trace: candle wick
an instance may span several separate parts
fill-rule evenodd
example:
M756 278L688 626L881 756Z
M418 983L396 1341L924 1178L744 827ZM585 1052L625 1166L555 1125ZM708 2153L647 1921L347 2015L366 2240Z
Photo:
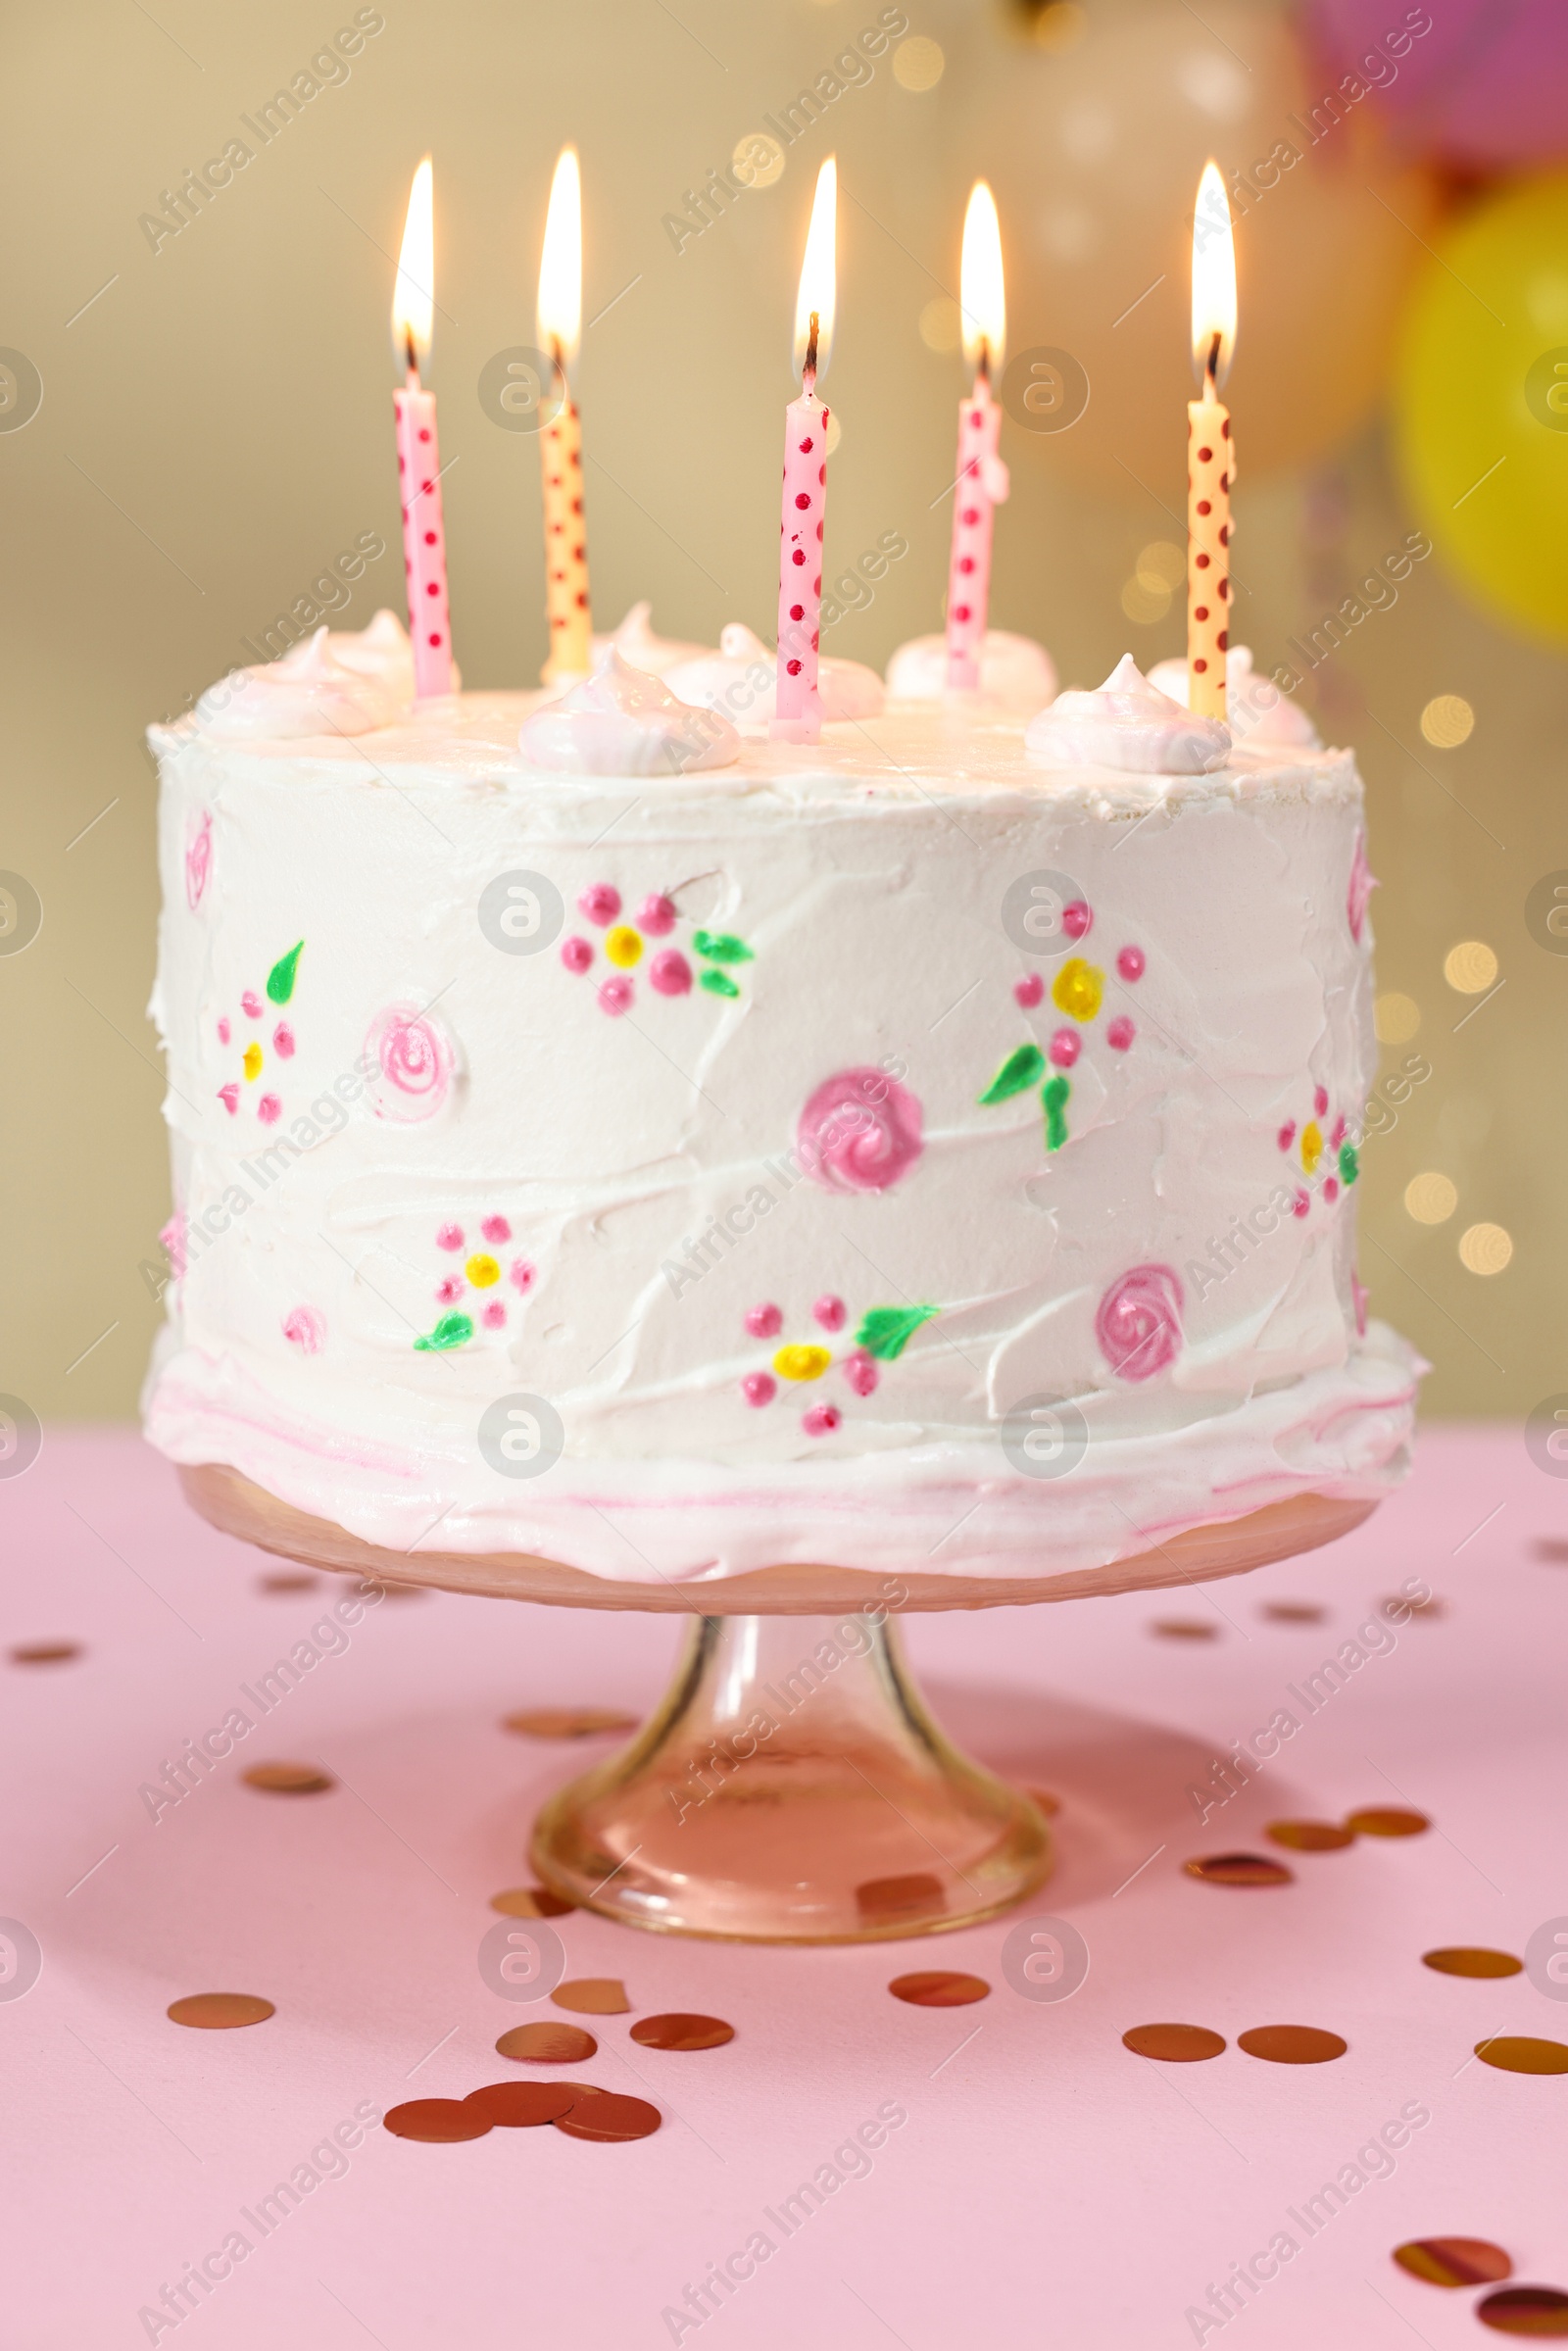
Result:
M1220 330L1214 330L1205 366L1205 371L1210 397L1217 400L1217 373L1222 338Z
M991 355L989 338L982 336L979 351L976 369L976 385L984 384L989 387L991 380Z
M405 328L405 341L407 371L410 378L416 384L418 380L418 367L415 340L411 325Z
M813 386L817 370L819 331L819 315L813 310L809 316L808 337L803 371L803 377L808 386Z

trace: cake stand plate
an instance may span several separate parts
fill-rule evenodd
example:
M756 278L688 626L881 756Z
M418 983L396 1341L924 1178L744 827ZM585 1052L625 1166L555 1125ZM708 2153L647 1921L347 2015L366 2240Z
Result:
M692 1623L673 1684L630 1745L553 1795L536 1821L530 1855L543 1883L574 1904L645 1929L739 1940L823 1942L885 1939L964 1928L1009 1907L1039 1886L1052 1866L1051 1833L1037 1804L956 1750L933 1721L904 1663L891 1612L1010 1605L1212 1580L1325 1544L1361 1524L1375 1504L1309 1494L1182 1534L1119 1562L1022 1580L908 1574L893 1578L823 1565L780 1565L710 1583L617 1584L533 1555L387 1550L278 1500L229 1467L204 1464L179 1470L186 1498L220 1531L306 1565L383 1581L550 1603L685 1613Z

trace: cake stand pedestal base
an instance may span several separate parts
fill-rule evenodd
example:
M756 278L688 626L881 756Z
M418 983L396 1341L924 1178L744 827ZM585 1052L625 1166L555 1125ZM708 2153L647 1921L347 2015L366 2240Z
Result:
M638 1927L711 1937L773 1942L841 1942L908 1936L968 1926L1015 1903L1041 1884L1051 1865L1050 1832L1035 1804L955 1750L933 1721L905 1668L895 1628L875 1615L837 1618L707 1616L694 1622L674 1682L651 1721L625 1750L560 1790L540 1812L530 1852L541 1881L576 1904Z

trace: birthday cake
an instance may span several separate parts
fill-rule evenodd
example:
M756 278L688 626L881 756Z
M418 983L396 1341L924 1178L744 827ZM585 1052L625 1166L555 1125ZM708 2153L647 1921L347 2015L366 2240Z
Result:
M902 699L823 676L862 715L828 720L815 747L769 738L770 661L671 646L681 696L606 645L593 676L563 697L472 693L413 705L402 632L383 615L366 635L327 637L214 689L183 726L152 730L162 777L163 919L153 1010L167 1050L174 1189L168 1315L145 1398L151 1441L181 1465L221 1465L283 1504L388 1551L541 1558L612 1583L701 1582L789 1563L1018 1581L1105 1564L1300 1494L1371 1502L1402 1473L1411 1430L1414 1359L1366 1313L1353 1251L1360 1123L1373 1073L1369 876L1355 764L1260 714L1238 741L1122 668L1098 695L1064 695L1027 718L1004 697Z

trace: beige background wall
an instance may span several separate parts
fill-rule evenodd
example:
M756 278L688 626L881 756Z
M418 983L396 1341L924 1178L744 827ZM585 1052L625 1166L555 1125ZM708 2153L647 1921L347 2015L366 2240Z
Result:
M543 654L536 448L486 418L475 387L494 351L530 340L538 240L556 147L578 140L588 198L587 316L581 369L595 602L603 623L647 595L663 630L710 640L731 616L767 630L792 290L816 163L831 138L843 170L840 335L828 388L844 428L830 483L830 572L894 528L911 547L833 647L880 664L900 638L940 625L957 358L940 350L966 186L978 169L997 176L1012 271L1014 340L1082 347L1098 391L1092 434L1006 438L1016 495L1001 520L994 618L1046 639L1068 682L1095 683L1129 645L1143 664L1182 650L1181 615L1130 620L1119 600L1146 545L1170 537L1182 488L1182 220L1168 200L1170 155L1256 151L1245 93L1222 121L1183 97L1138 117L1117 80L1132 6L1092 9L1077 46L1046 56L978 0L906 0L912 36L939 43L946 68L931 88L903 88L888 58L790 153L780 178L676 254L661 219L879 12L871 0L383 1L384 30L182 233L153 253L137 220L353 17L324 0L242 10L199 0L89 4L12 21L0 85L5 239L0 337L42 371L44 405L24 430L0 434L1 866L28 877L46 909L37 941L0 963L4 1195L0 1384L48 1417L130 1413L157 1310L142 1272L168 1209L158 1061L143 1013L154 956L154 781L139 730L210 683L363 530L387 540L346 614L351 626L401 593L386 310L409 175L423 149L435 152L440 315L429 379L441 398L455 642L470 684L531 684ZM1433 1075L1364 1158L1362 1269L1376 1303L1434 1358L1433 1407L1516 1417L1562 1386L1568 1277L1561 1246L1568 963L1531 943L1522 907L1537 875L1568 864L1562 659L1501 634L1468 609L1431 562L1316 674L1310 694L1332 734L1356 746L1368 780L1382 988L1412 1000ZM1375 414L1297 471L1245 470L1238 495L1239 630L1270 663L1407 530ZM1242 449L1268 450L1267 405L1293 398L1335 421L1335 353L1289 345L1297 283L1257 227L1242 278L1276 325L1242 345L1232 388ZM1271 9L1218 0L1203 13L1158 12L1216 87L1275 56ZM1445 955L1467 938L1493 947L1504 986L1484 1004L1445 983ZM1513 1261L1491 1279L1465 1270L1455 1244L1477 1220L1508 1230ZM1465 696L1477 722L1461 749L1429 746L1419 713L1441 693ZM1402 1195L1421 1171L1450 1176L1459 1206L1438 1227L1412 1221ZM1162 270L1129 333L1111 318ZM1078 148L1072 202L1049 192Z

